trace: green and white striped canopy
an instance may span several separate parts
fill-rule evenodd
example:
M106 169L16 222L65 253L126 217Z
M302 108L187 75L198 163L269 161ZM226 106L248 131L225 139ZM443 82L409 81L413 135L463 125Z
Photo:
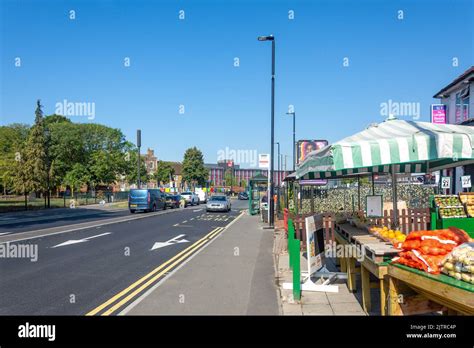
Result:
M372 125L361 132L318 150L311 152L307 157L298 167L296 173L297 179L309 179L334 178L365 173L390 173L393 165L396 173L422 173L474 163L474 127L455 125L446 125L400 120L395 119Z

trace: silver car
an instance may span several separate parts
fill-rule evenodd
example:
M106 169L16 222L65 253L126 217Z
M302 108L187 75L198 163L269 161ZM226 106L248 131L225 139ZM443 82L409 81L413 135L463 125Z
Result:
M220 211L229 212L231 209L231 204L230 200L227 196L223 195L214 195L209 198L207 202L206 209L207 212L214 211Z
M192 206L200 204L198 195L197 195L193 192L187 191L181 193L181 197L185 200L185 206L192 205Z

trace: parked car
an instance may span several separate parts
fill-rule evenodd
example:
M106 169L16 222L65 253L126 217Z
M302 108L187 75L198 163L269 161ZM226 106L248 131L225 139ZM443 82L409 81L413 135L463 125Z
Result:
M182 196L178 195L167 194L166 197L166 206L172 208L178 208L180 207L180 203L181 197Z
M185 206L192 205L192 206L201 204L200 203L199 201L199 197L193 192L187 191L181 193L181 197L185 199Z
M207 192L201 188L196 188L195 192L198 196L199 198L199 202L202 203L206 203L208 198Z
M246 193L248 192L240 192L238 195L238 199L241 200L248 200L249 198L248 194Z
M214 195L209 198L206 206L206 210L207 212L214 211L225 211L229 212L231 209L231 203L229 197L228 197L224 195Z
M160 190L156 189L132 189L129 194L128 202L128 206L131 213L135 213L137 211L144 211L146 212L151 211L155 211L159 209L166 209L166 205L165 196Z

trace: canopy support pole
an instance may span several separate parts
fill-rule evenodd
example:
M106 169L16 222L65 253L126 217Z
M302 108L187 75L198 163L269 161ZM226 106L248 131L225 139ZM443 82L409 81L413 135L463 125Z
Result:
M392 179L392 189L393 209L393 216L392 227L397 229L398 225L398 206L397 201L398 203L397 190L397 178L395 170L395 165L393 164L391 165Z
M358 190L358 210L360 213L361 209L360 194L360 176L357 176Z
M375 195L375 189L374 178L374 174L372 171L371 175L372 183L372 195Z

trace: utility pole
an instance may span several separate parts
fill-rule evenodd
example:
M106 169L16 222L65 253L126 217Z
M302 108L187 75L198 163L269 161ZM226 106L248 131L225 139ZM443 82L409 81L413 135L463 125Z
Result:
M268 199L269 207L269 228L273 228L274 224L274 189L273 185L274 161L274 112L275 100L274 96L275 86L275 39L273 35L263 36L258 37L258 41L271 41L272 45L272 57L271 55L272 62L271 85L271 138L270 142L271 146L270 162L269 183L269 195Z
M137 175L138 173L137 180L137 188L140 189L141 187L140 168L140 160L141 154L140 156L141 140L141 131L139 128L137 131L137 139L138 157L138 162Z

